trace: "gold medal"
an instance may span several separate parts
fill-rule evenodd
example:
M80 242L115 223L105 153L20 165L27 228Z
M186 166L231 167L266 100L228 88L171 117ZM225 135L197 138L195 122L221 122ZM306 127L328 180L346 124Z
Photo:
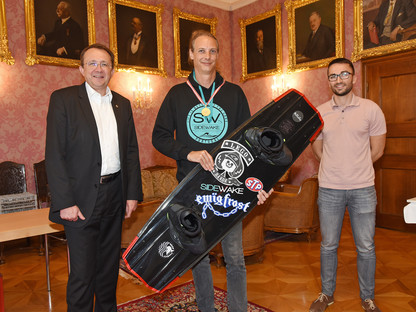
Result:
M206 108L203 108L201 112L203 116L209 116L211 112L209 108L208 107L204 107Z

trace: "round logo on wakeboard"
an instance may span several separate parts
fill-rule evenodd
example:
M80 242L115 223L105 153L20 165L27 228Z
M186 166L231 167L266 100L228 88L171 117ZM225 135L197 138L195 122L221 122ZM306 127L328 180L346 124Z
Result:
M296 122L301 122L303 120L304 116L303 112L299 111L295 111L292 115L292 119Z
M169 242L163 242L159 247L158 251L160 256L164 258L169 258L172 254L173 256L174 250L174 246Z
M223 138L226 133L228 129L228 118L225 112L218 104L212 103L210 114L206 117L203 112L205 105L201 103L191 109L188 114L186 123L188 132L192 139L198 142L205 144L209 144L217 142Z
M278 126L279 131L285 136L286 136L295 130L295 125L293 121L289 119L285 119L287 120L283 120Z
M250 191L257 192L261 191L263 188L263 183L258 178L252 177L250 177L246 179L245 184L246 186Z
M222 173L216 178L222 177L221 178L220 182L227 185L239 185L242 183L236 179L241 176L244 171L244 167L242 159L238 152L223 151L218 154L215 159L215 169Z
M226 140L222 143L221 148L226 150L221 152L215 157L214 164L214 169L211 173L217 180L223 184L228 185L233 185L238 186L242 184L238 179L242 175L244 171L244 166L243 161L249 166L254 160L254 158L245 146L235 141L230 140Z

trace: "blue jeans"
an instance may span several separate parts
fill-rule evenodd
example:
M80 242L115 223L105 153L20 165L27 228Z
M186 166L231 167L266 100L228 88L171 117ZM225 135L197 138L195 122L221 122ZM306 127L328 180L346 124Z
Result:
M227 278L227 303L229 312L247 312L247 306L246 270L245 266L242 242L242 222L238 222L232 229L221 241L226 266ZM210 265L209 257L207 254L192 270L198 307L201 312L214 312L214 293L213 282Z
M339 190L320 187L318 200L320 223L320 229L322 237L320 252L321 254L321 269L322 291L324 294L332 296L335 290L337 270L337 253L346 206L347 206L350 218L352 231L357 252L357 267L361 299L374 299L375 277L376 258L374 241L375 227L375 219L377 199L374 186L350 190Z

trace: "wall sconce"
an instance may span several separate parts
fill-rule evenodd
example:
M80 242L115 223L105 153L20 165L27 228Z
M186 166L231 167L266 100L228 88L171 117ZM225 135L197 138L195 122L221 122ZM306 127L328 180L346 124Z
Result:
M153 91L151 87L150 86L150 80L151 79L147 78L147 83L143 82L141 77L139 77L137 81L137 85L133 88L133 107L135 111L143 114L145 110L149 109L152 105L152 97Z
M273 78L273 85L271 86L272 90L272 95L273 99L277 98L277 97L285 92L290 88L285 78L285 75L283 74L281 75L275 75Z

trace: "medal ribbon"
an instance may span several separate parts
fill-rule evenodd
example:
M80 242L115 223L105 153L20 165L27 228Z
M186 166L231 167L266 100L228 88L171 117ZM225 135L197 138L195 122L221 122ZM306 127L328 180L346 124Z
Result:
M214 92L215 86L215 82L214 82L212 90L211 96L208 102L205 102L198 93L194 88L188 78L187 83L188 85L191 89L199 101L207 107L209 103L210 103L214 100L213 99L225 82L225 80L224 79L222 83ZM204 97L202 90L202 89L200 86L201 95Z

